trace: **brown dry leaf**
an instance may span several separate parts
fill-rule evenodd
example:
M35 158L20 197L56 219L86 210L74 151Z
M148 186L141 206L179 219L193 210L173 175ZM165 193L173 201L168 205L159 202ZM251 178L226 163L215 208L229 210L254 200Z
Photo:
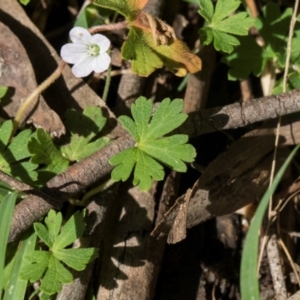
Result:
M199 181L198 183L198 179L190 190L189 188L186 193L178 198L175 203L164 215L158 224L151 233L151 236L158 238L168 234L167 242L170 244L174 244L179 242L186 238L186 234L187 214L190 200L194 195L198 187Z
M0 22L0 85L10 87L6 97L2 98L1 106L4 112L10 117L14 117L23 100L35 89L37 85L31 63L23 46L19 40L7 26ZM65 133L65 128L58 115L50 108L42 97L39 97L28 109L25 114L24 118L22 122L26 121L33 124L37 127L41 127L50 132L54 136L58 136Z

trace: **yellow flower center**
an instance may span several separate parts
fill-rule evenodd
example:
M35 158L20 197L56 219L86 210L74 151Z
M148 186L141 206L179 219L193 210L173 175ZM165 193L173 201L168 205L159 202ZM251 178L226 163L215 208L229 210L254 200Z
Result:
M88 46L88 55L91 56L98 56L100 52L100 47L96 44L92 44Z

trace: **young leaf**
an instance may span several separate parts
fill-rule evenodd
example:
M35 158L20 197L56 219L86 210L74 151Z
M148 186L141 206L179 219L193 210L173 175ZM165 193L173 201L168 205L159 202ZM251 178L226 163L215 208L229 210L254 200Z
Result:
M280 10L278 5L274 3L268 3L263 9L263 17L256 21L255 25L264 39L265 44L263 47L259 46L253 38L248 36L246 37L239 37L240 45L236 47L235 52L223 57L222 61L228 64L231 68L228 74L230 80L244 79L252 72L255 76L259 76L265 68L267 62L271 60L276 62L283 67L285 63L285 55L282 55L282 49L286 46L286 41L292 9L287 9L282 13Z
M51 255L49 259L48 266L40 286L41 291L45 292L47 294L51 294L49 295L59 292L62 288L62 284L64 283L68 283L72 282L73 278L73 277L72 273L61 264L61 262L52 255Z
M66 128L71 134L70 143L66 145L61 147L61 152L64 157L71 161L77 161L81 160L86 157L87 157L108 144L109 139L105 137L99 138L95 141L91 142L94 137L102 130L106 122L106 118L104 117L100 108L98 107L89 106L85 108L82 114L74 110L68 110L66 114L66 120L65 124Z
M213 8L212 0L199 0L200 8L198 12L206 21L208 23L206 27L200 29L201 40L205 46L214 41L214 46L217 51L221 51L227 53L231 53L234 49L234 47L240 44L239 40L232 35L246 36L248 33L249 28L254 25L254 20L250 18L246 12L242 12L231 15L238 8L241 3L241 0L218 0L214 11Z
M54 256L67 265L72 268L78 271L84 270L87 264L94 260L97 256L97 252L96 248L82 248L80 249L55 249L54 252Z
M282 52L282 48L286 46L286 42L289 28L290 21L293 11L291 7L281 12L279 5L275 3L269 2L263 9L263 18L261 18L261 24L260 33L264 39L266 44L265 48L269 50L269 51L273 53L273 57L276 57L278 53Z
M36 250L36 251L31 252L24 256L24 265L21 270L20 274L20 278L22 279L29 280L32 282L34 282L38 280L42 277L46 270L48 266L50 257L51 257L51 253L46 251L40 251Z
M62 215L61 213L57 213L53 210L50 210L46 218L45 219L45 223L48 229L48 234L50 242L51 241L50 245L46 244L50 247L52 247L55 241L58 237L61 228L62 222ZM40 237L41 239L45 241L44 239ZM42 224L40 223L35 223L38 224Z
M86 224L84 222L84 212L77 211L67 222L62 229L60 234L55 241L53 245L53 249L61 249L69 245L82 235L85 229ZM57 217L61 218L60 213L59 212Z
M60 291L63 283L70 283L73 279L72 273L63 265L63 263L76 270L83 270L87 264L97 257L97 248L71 249L62 249L69 245L82 235L85 228L84 217L84 212L76 212L68 221L64 226L59 235L59 232L62 221L62 217L61 213L56 213L52 209L45 220L46 226L40 223L35 223L34 228L39 237L49 246L50 250L48 251L34 251L24 257L26 263L21 271L21 278L28 279L32 282L39 280L41 280L41 291L50 295Z
M31 130L23 130L15 137L14 137L10 143L10 140L13 129L13 124L11 120L8 120L3 123L0 128L0 170L13 176L18 179L30 184L33 184L37 177L36 169L38 165L28 161L24 159L29 159L31 155L24 145L26 145L28 140L31 135Z
M47 166L38 170L39 176L39 183L43 184L54 176L64 171L69 165L69 161L63 157L61 153L55 146L48 132L44 131L43 129L39 128L36 133L31 139L28 143L28 150L32 155L31 162L37 164L44 164Z
M151 117L153 106L152 101L140 96L132 106L131 109L134 121L122 115L119 119L121 123L133 136L137 143L136 147L124 151L111 158L109 163L116 166L112 172L112 179L116 181L127 179L134 168L134 176L133 185L139 185L141 190L146 190L150 188L152 179L158 180L162 180L164 176L163 168L159 161L177 171L182 172L186 172L186 166L184 162L192 162L196 155L195 149L191 145L187 144L188 136L184 135L175 135L167 137L162 137L181 125L188 116L182 113L183 105L183 101L179 99L172 100L164 99L160 104L153 116Z
M249 36L245 37L240 37L240 46L237 47L234 52L230 54L223 57L222 61L229 65L231 68L228 73L229 80L245 79L252 73L256 76L260 76L263 71L265 67L267 62L271 58L267 54L262 47L260 47L252 37ZM251 51L248 50L251 49Z

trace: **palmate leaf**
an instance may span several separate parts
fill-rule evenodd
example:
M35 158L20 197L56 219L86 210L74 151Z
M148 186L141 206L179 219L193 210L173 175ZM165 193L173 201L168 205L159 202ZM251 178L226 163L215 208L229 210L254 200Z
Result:
M127 180L134 168L134 175L133 184L138 185L141 190L148 190L151 186L152 180L162 180L164 176L164 172L163 167L160 162L179 172L186 172L186 167L185 162L192 162L196 155L195 148L187 143L188 139L188 135L176 135L165 137L163 135L168 134L182 124L186 120L187 115L182 113L183 105L183 101L179 99L171 100L167 98L162 101L155 112L151 117L153 106L152 101L140 96L133 105L131 109L134 120L122 115L119 119L121 123L132 135L137 142L136 147L124 151L111 158L109 163L115 167L111 175L113 180L117 181L121 180L123 181Z
M8 120L3 123L0 127L0 170L13 176L18 179L22 180L24 182L31 184L36 180L37 176L37 172L35 171L38 165L32 162L29 162L31 155L24 145L26 145L32 134L30 129L22 131L10 141L13 130L13 124L12 120Z
M285 48L290 19L293 10L289 8L282 12L277 4L273 3L268 3L263 9L263 16L255 22L255 27L258 29L264 40L265 45L263 47L258 45L254 39L250 36L244 37L239 37L240 45L236 47L234 52L223 57L223 62L227 63L231 68L229 71L228 76L230 80L244 79L252 73L256 76L260 76L264 69L268 61L275 61L277 65L283 68L285 63L285 55L286 51L281 50ZM292 58L297 57L297 42L295 39L294 43L295 47L292 48Z
M50 295L60 291L63 283L70 283L73 279L73 274L63 265L65 264L70 267L77 270L83 270L87 264L96 258L98 250L96 248L64 249L64 248L72 243L82 235L85 228L84 217L84 212L77 211L67 222L61 230L62 218L62 213L57 213L53 210L50 210L45 220L45 225L40 223L35 223L34 228L37 234L40 238L51 249L48 251L40 251L38 250L31 252L24 257L25 263L22 268L20 277L23 279L27 279L33 282L41 279L41 291Z
M106 118L103 116L101 108L93 106L89 106L84 109L83 113L73 110L68 110L66 114L66 120L65 124L67 131L71 133L71 136L69 144L63 146L59 149L64 157L71 161L78 161L93 154L93 153L107 145L109 141L109 138L103 137L99 138L94 141L92 141L95 137L103 128L106 122Z
M200 32L201 40L204 45L209 45L213 40L215 49L227 53L231 53L234 49L234 47L240 44L239 40L234 35L243 36L248 35L249 28L254 25L254 20L248 16L247 12L242 12L231 15L238 8L241 3L241 0L218 0L214 11L212 0L199 0L200 8L198 12L207 22L207 26L201 29Z
M69 165L69 161L65 158L63 156L59 150L57 149L52 140L49 133L40 128L39 128L28 143L27 146L29 151L32 155L31 162L37 164L42 164L46 166L38 170L39 175L37 184L42 185L56 175L64 171Z
M58 149L51 138L50 134L42 129L37 129L36 133L32 135L27 145L30 156L32 154L31 163L45 165L45 167L40 168L38 171L38 180L36 184L42 185L56 175L64 171L70 164L70 162L81 160L107 145L110 139L106 137L96 138L99 133L103 128L106 122L106 118L104 117L100 108L95 106L89 106L84 109L83 113L72 110L68 110L66 114L66 121L65 123L67 130L70 134L70 140L68 144L62 146ZM6 138L4 134L3 138Z

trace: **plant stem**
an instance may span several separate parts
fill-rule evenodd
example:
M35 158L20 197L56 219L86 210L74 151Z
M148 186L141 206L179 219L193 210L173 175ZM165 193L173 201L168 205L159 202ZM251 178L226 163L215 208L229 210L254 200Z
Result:
M102 99L105 103L106 102L109 90L111 79L111 64L107 70L106 75L105 85L102 97Z
M40 94L56 80L61 74L66 64L64 61L61 61L58 66L56 70L29 95L21 105L18 110L14 120L14 127L12 137L15 133L18 128L23 117L26 112L27 108L36 100L39 95Z
M107 24L95 26L89 29L89 31L92 35L93 34L97 32L106 31L111 31L118 30L122 29L127 28L127 22L125 21L121 22L111 24Z

